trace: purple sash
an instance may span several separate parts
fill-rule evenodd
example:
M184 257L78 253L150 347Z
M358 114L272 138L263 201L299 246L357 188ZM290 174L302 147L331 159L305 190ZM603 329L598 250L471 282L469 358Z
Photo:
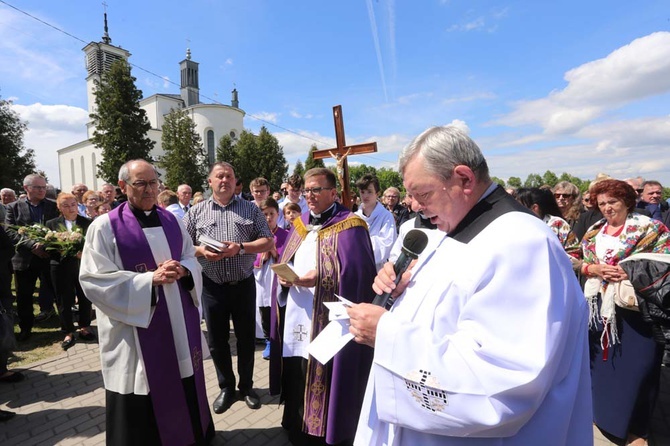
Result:
M157 287L159 297L150 324L147 328L136 328L143 357L152 404L162 443L166 445L182 445L195 443L194 432L184 426L190 426L188 406L181 379L171 325L163 286ZM140 225L126 202L109 213L109 217L123 265L125 270L140 272L152 271L157 268L150 246ZM201 335L199 323L200 317L191 297L178 281L194 375L202 432L204 437L211 420L206 394L202 357ZM172 259L180 261L183 240L181 231L176 219L172 214L157 207L157 212L170 249Z

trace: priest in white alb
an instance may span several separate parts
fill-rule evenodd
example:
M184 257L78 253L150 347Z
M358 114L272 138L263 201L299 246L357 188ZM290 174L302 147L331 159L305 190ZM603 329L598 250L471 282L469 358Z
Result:
M397 236L397 232L395 224L395 219L392 213L388 210L378 201L380 189L378 178L371 174L365 174L355 183L361 199L361 204L356 214L364 220L367 224L375 259L376 269L379 270L387 262Z
M544 445L591 445L593 440L589 361L587 341L588 307L562 246L546 225L528 212L489 177L487 164L479 148L466 134L452 126L430 128L414 139L401 155L399 164L406 189L418 203L421 211L446 235L422 254L414 268L404 274L396 287L392 263L387 263L375 279L375 293L392 292L397 298L388 311L383 307L360 303L349 309L350 329L356 342L374 347L374 357L354 445Z
M171 213L155 206L159 183L154 166L143 160L134 160L122 165L119 174L119 185L129 199L109 213L99 217L90 225L81 261L80 281L86 295L96 307L103 378L106 391L106 445L179 445L206 444L213 438L214 430L206 395L202 356L206 346L202 345L198 307L202 287L201 268L195 257L194 247L182 224Z

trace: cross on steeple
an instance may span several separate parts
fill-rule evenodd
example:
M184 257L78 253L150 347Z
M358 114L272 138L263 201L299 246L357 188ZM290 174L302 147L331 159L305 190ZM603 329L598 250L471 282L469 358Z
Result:
M111 38L109 37L107 19L107 12L106 12L108 4L104 1L102 3L104 11L104 34L102 38L103 42L107 44L111 44Z

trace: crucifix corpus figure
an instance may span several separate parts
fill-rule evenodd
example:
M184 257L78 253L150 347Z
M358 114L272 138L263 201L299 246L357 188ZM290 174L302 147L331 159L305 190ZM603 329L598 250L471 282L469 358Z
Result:
M348 163L347 159L349 155L372 153L377 152L377 143L373 142L347 146L345 140L345 136L341 105L333 106L333 112L337 146L338 147L313 151L313 159L335 158L336 162L337 173L340 184L342 195L342 204L351 210L352 205L349 180Z

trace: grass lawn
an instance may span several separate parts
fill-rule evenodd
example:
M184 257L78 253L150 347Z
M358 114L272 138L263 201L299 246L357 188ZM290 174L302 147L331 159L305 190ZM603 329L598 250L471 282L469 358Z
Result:
M58 315L55 315L45 321L34 324L31 338L26 341L18 342L18 346L13 352L9 359L9 368L23 367L28 364L45 359L63 352L60 343L65 336L60 332L60 325ZM39 312L39 306L34 304L34 313L36 316ZM17 323L14 328L16 334L18 334L19 328Z

